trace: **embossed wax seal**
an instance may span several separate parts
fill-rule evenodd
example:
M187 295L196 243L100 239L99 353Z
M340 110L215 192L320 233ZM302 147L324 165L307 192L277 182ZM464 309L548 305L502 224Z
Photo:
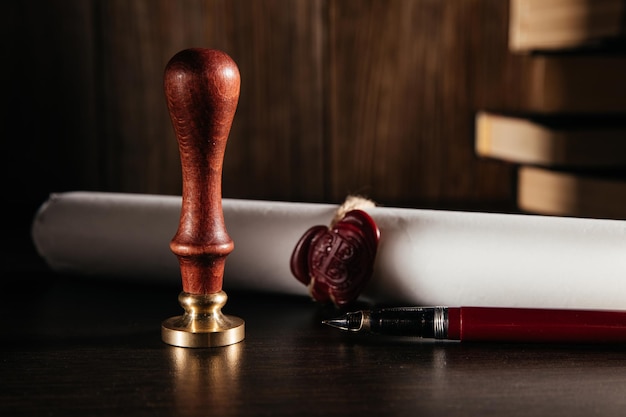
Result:
M310 295L315 301L324 302L331 301L337 307L343 307L356 300L371 278L380 234L379 230L375 222L364 210L354 209L345 213L342 218L335 222L329 227L318 225L307 230L298 242L292 254L290 263L291 271L295 277L309 288Z

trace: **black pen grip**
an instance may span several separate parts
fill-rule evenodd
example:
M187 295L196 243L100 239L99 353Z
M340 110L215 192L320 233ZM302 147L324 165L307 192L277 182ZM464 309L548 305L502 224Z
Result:
M385 308L369 311L369 331L376 334L395 336L410 336L426 338L435 338L435 309L428 307L416 307L414 308Z

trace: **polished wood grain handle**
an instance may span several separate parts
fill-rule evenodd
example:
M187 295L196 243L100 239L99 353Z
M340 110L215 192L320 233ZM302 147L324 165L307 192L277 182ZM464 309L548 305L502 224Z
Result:
M238 102L240 90L240 75L236 63L224 52L211 49L194 48L181 51L172 57L165 68L164 85L167 104L179 147L182 170L182 206L178 230L170 244L170 248L179 260L184 292L192 294L212 294L221 291L226 257L234 248L234 244L226 230L222 206L222 175L223 159L228 137Z

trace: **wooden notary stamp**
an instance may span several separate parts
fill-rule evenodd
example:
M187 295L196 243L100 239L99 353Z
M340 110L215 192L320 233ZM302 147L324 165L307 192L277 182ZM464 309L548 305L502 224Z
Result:
M179 296L179 302L186 312L182 315L170 318L162 322L162 340L168 344L184 347L210 347L234 344L244 339L244 321L238 317L223 315L222 309L228 298L222 289L225 260L235 245L226 230L222 206L222 170L225 148L238 102L240 89L240 75L236 63L224 52L211 49L194 48L180 51L167 64L164 77L164 88L173 127L178 141L182 168L182 206L178 229L170 244L170 248L179 260L183 289Z

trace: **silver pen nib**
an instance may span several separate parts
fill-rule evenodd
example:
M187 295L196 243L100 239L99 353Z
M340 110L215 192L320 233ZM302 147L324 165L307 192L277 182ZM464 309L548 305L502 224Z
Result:
M330 326L336 328L346 331L359 331L362 326L363 315L361 311L356 312L351 312L344 315L343 316L322 321L322 323Z

